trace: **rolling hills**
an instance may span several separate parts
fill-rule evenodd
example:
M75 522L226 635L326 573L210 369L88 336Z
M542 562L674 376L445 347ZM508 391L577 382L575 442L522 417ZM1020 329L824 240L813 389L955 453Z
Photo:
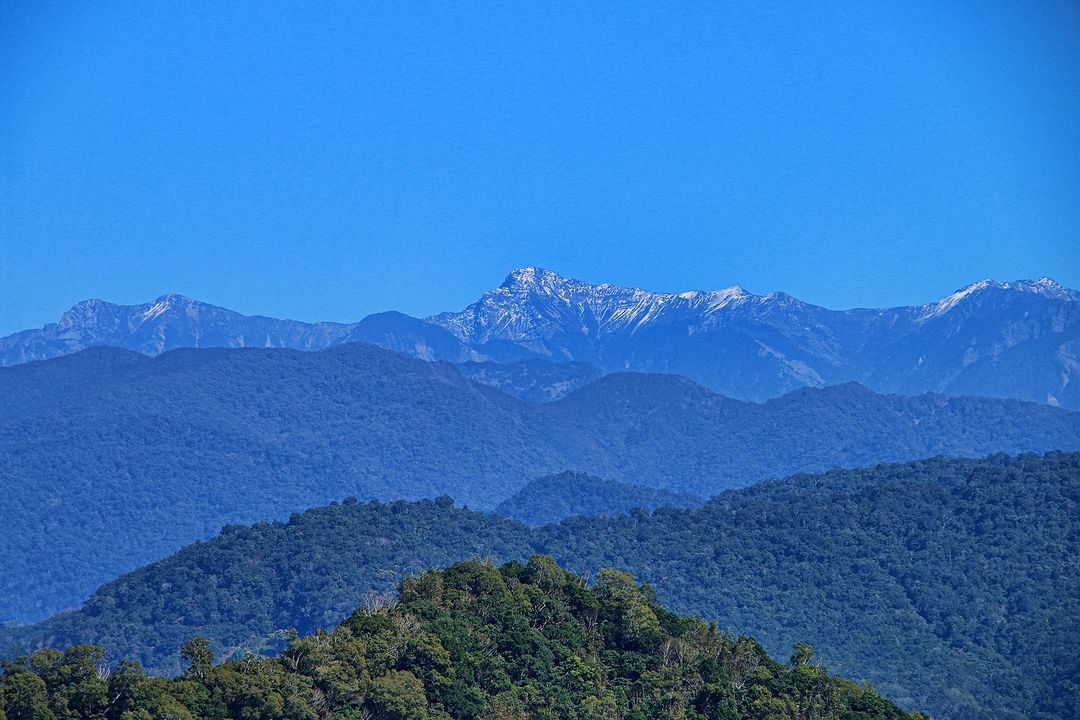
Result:
M0 621L28 622L79 603L101 582L213 534L225 524L284 518L292 512L345 497L413 499L447 494L472 507L491 508L534 478L571 468L621 482L702 496L791 473L947 454L967 456L1080 448L1080 414L1019 401L968 398L880 396L856 384L798 391L763 404L732 401L686 379L660 375L610 374L554 402L537 405L466 380L452 365L415 360L365 344L349 344L321 352L246 348L171 351L152 359L124 350L97 348L74 355L0 370L0 483L5 488L0 549L9 570L0 576Z
M793 477L724 493L698 509L666 509L607 518L577 518L534 530L510 520L455 508L449 498L411 503L346 502L293 515L288 522L228 528L221 535L106 584L78 611L60 614L36 626L5 631L9 653L46 644L101 643L112 657L133 657L158 670L178 671L177 645L197 633L209 636L218 652L230 657L245 649L278 649L289 627L307 633L341 619L371 591L385 591L420 568L478 556L509 560L544 552L576 572L592 576L602 567L617 567L655 585L659 600L675 610L718 622L722 629L754 635L770 653L786 653L795 642L809 642L832 671L875 683L885 696L943 719L1074 717L1080 705L1077 689L1080 604L1076 517L1080 516L1080 452L1011 458L999 455L980 460L941 459Z

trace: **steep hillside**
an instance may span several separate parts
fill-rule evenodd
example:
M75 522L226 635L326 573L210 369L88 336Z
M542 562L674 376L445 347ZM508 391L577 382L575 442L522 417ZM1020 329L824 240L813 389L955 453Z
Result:
M1080 415L1026 402L935 397L882 397L855 385L804 391L761 405L725 399L687 380L667 376L611 375L547 405L519 400L466 380L452 365L414 360L364 344L350 344L319 353L247 348L173 351L152 359L105 348L0 371L0 477L6 500L0 504L0 550L9 571L0 575L0 621L31 621L79 603L101 582L214 533L224 524L284 518L291 512L345 497L414 499L448 494L472 507L491 508L534 478L571 468L613 480L703 496L794 472L923 457L939 453L964 455L1080 448Z
M348 502L295 515L288 522L233 529L102 587L81 610L7 633L13 652L43 644L102 643L113 657L131 656L161 670L177 670L176 646L184 637L206 633L223 654L267 647L289 627L306 632L341 617L368 590L386 590L407 571L473 555L520 560L532 552L547 552L574 570L592 576L601 567L618 567L656 585L659 599L677 611L717 621L723 629L757 636L771 653L787 652L793 643L806 641L818 648L821 661L840 673L874 682L886 696L941 718L1058 718L1075 716L1080 707L1074 679L1080 670L1080 577L1073 571L1080 558L1080 453L1056 453L1042 457L935 460L789 478L723 494L699 509L658 511L604 519L581 518L533 530L508 520L453 508L449 500L389 504Z
M568 471L533 480L495 507L494 513L536 526L557 522L565 518L582 515L591 516L615 515L635 509L652 510L658 507L698 507L705 501L697 496L606 480L578 472Z
M730 636L701 620L674 615L656 603L654 591L623 572L603 569L592 586L556 565L551 558L538 555L499 567L477 560L402 580L395 598L373 598L333 631L291 641L278 658L233 660L216 667L205 639L194 639L181 648L189 664L181 678L165 681L146 677L136 664L122 663L112 675L100 671L101 651L92 647L44 650L6 666L0 674L0 717L121 720L134 717L311 720L330 717L378 718L388 720L478 720L491 718L646 719L690 717L814 717L823 720L917 720L921 713L905 713L870 689L836 677L815 663L811 647L796 644L789 664L772 660L752 638Z

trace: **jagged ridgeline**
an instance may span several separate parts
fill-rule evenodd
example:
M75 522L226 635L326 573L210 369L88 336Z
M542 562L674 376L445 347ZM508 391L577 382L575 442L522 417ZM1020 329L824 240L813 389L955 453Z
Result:
M619 570L601 570L592 586L543 555L533 555L526 564L514 561L499 567L475 559L404 580L394 595L373 595L335 630L293 640L277 658L239 658L215 666L209 644L198 637L182 646L189 665L177 679L148 678L136 663L125 662L108 672L101 649L90 646L41 651L7 664L0 678L0 714L10 720L186 718L243 718L247 720L325 720L332 718L387 720L556 719L604 720L794 718L889 720L926 717L920 713L906 713L868 687L833 676L815 662L811 646L796 644L789 663L774 661L753 638L731 636L704 621L671 613L655 602L654 590Z
M756 296L737 286L715 291L661 292L585 282L535 266L513 270L503 283L460 312L445 312L422 320L395 312L378 313L355 323L307 323L241 314L178 295L167 295L142 305L124 306L97 300L82 301L63 314L58 323L0 338L0 366L56 357L103 344L153 355L183 347L266 347L319 350L351 342L366 342L423 359L466 363L464 374L524 398L549 399L563 395L599 372L662 372L683 375L735 399L766 400L798 388L858 381L880 392L923 393L1009 397L1080 408L1080 384L1072 382L1080 328L1080 293L1046 278L1013 282L979 281L937 301L918 306L872 309L832 310L806 303L782 292ZM529 359L578 361L574 366L499 365Z

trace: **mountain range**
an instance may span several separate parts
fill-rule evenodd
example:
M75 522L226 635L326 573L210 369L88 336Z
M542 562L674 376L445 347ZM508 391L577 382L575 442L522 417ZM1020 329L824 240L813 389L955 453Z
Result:
M0 525L7 530L0 536L0 621L30 621L80 602L101 582L218 531L223 524L273 519L350 495L365 499L428 498L446 494L475 508L490 509L536 477L573 468L612 480L703 497L789 473L922 458L940 454L978 456L990 453L1080 449L1080 413L1014 400L877 394L855 383L802 389L761 404L729 399L689 380L671 375L611 373L548 404L523 400L468 380L452 364L417 360L363 343L349 343L319 353L263 348L174 350L153 358L105 346L56 359L0 369Z
M756 296L736 286L722 290L663 293L578 281L538 267L515 269L502 284L460 312L444 312L422 320L396 312L378 313L355 323L309 323L243 315L173 294L142 305L124 306L93 299L75 305L55 323L0 339L0 366L59 356L97 345L111 345L151 355L182 347L273 347L315 351L350 342L365 342L427 360L486 364L540 359L555 363L576 362L577 367L553 372L571 376L543 387L527 379L522 395L542 401L559 397L595 374L622 371L674 373L685 376L729 397L761 401L798 388L857 381L876 391L914 394L923 392L1008 397L1080 409L1080 383L1072 380L1080 370L1080 293L1046 278L1012 282L980 281L929 304L897 308L832 310L806 303L782 292ZM505 371L473 367L474 379L499 381L503 390L514 391Z

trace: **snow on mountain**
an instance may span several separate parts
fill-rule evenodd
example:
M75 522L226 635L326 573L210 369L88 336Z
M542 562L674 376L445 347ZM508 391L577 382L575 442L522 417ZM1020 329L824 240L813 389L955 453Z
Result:
M571 278L564 278L549 270L533 267L513 270L500 287L486 292L480 300L459 313L446 312L427 319L441 326L463 341L484 343L496 339L519 340L572 330L594 337L610 333L632 333L645 326L668 318L700 316L704 317L734 305L760 299L737 286L717 291L694 291L678 293L663 293L603 284L596 285Z
M530 266L512 271L503 284L460 312L443 313L427 319L479 351L496 359L510 359L522 351L553 359L591 362L607 371L627 370L680 373L732 397L762 400L802 386L817 386L855 380L881 391L911 393L934 391L1015 397L1080 407L1080 391L1074 381L1080 352L1080 293L1046 278L1011 282L981 281L924 306L836 311L805 303L783 292L756 296L736 286L722 290L663 293L584 282Z
M919 318L923 320L941 316L954 308L965 300L985 291L1010 291L1041 296L1048 299L1075 302L1080 301L1080 292L1066 287L1047 277L1043 277L1038 280L1020 280L1012 282L1001 282L990 280L984 280L973 283L936 302L922 306Z
M1080 293L1046 278L1008 282L983 280L927 305L894 308L833 310L806 303L782 292L755 295L737 286L714 291L658 292L580 281L536 266L513 270L502 284L459 312L446 312L423 320L392 312L372 315L357 323L310 323L244 315L178 295L166 295L146 304L127 306L89 299L74 306L56 323L0 339L0 366L55 357L97 345L110 345L153 355L178 347L277 347L316 351L348 342L366 342L426 360L482 363L536 360L588 363L602 372L629 371L681 374L735 399L764 400L798 388L857 381L879 391L912 394L934 392L1014 397L1080 409ZM491 367L476 372L478 378L498 378L499 387L536 389L531 371L547 381L560 375L541 365L525 365L507 373ZM580 369L570 374L577 379L591 376Z
M343 339L355 328L356 324L308 323L241 314L175 294L161 296L152 302L136 305L119 305L96 299L80 302L64 313L58 322L37 330L25 331L0 339L0 366L54 357L101 345L119 347L151 355L182 347L286 347L300 349L321 349Z

